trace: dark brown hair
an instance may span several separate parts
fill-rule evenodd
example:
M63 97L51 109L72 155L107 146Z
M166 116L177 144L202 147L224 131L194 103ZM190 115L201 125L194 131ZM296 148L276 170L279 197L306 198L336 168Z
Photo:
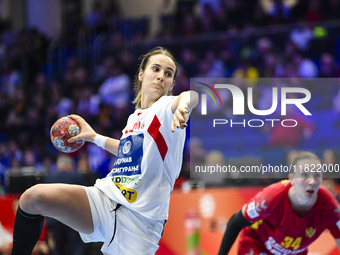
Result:
M138 59L141 59L141 62L135 77L134 82L134 91L136 95L136 96L133 102L135 105L136 110L141 108L141 93L142 83L139 79L139 75L140 71L141 70L145 71L146 66L151 56L158 55L164 55L172 59L176 66L176 69L174 75L174 82L178 72L178 68L177 63L175 59L171 53L166 49L160 46L154 48L145 55L143 55ZM169 91L168 95L171 95L171 91Z

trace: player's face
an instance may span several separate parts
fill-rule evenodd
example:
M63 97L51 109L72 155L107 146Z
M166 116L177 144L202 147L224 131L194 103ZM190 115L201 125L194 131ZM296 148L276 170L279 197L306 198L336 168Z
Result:
M174 83L174 77L176 68L175 64L171 58L167 56L159 54L160 55L154 55L150 57L144 71L142 69L139 74L139 80L142 81L142 98L145 97L149 100L153 101L157 101L161 96L166 95L172 90Z
M304 159L298 161L296 165L296 171L293 178L291 180L293 186L295 190L295 194L301 198L306 199L312 199L316 196L320 186L322 182L322 172L317 172L317 167L320 163L320 161L313 159Z

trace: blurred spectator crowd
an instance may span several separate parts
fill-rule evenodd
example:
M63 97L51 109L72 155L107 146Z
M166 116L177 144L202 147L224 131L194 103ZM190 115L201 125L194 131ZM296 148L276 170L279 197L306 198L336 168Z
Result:
M82 116L98 133L116 138L120 137L128 116L134 108L131 102L134 97L132 83L139 64L138 57L155 46L163 45L173 53L179 64L179 72L174 89L174 95L190 88L190 78L196 77L203 78L225 77L248 78L328 78L340 76L340 39L338 35L340 26L329 25L331 20L340 17L340 1L300 0L294 7L287 6L280 0L273 1L271 6L263 6L257 1L244 0L224 1L201 0L195 1L178 1L174 12L159 15L161 30L154 36L150 36L148 19L127 20L121 17L117 5L105 10L99 2L94 4L93 9L83 20L71 15L68 19L76 19L64 28L60 36L59 47L63 46L62 57L57 60L62 64L62 68L55 76L51 76L57 64L49 58L52 40L34 28L28 28L15 32L8 21L0 21L0 181L4 183L5 171L18 171L24 168L47 174L56 172L55 163L58 153L50 141L50 128L57 119L72 113ZM108 173L116 158L93 144L86 144L83 148L71 155L80 171L95 173L102 177ZM326 88L313 87L311 92L320 95L320 102L315 106L316 110L340 112L340 94L339 83ZM79 33L86 37L85 48L79 49ZM97 38L103 38L100 45ZM164 1L165 8L169 1ZM336 125L340 126L340 118ZM259 99L257 103L264 102Z

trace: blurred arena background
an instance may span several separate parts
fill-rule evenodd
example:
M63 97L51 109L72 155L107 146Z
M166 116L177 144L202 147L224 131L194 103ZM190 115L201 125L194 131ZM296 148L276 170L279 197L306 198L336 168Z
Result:
M236 77L243 78L340 78L340 0L334 0L104 0L0 0L0 221L7 229L12 230L14 218L12 204L23 191L33 185L47 180L61 171L56 164L62 155L52 145L49 134L51 125L59 118L72 113L81 114L99 134L119 138L127 118L134 108L131 102L134 96L132 84L138 67L138 57L156 46L164 46L172 52L179 64L179 72L174 89L174 95L190 88L190 78ZM216 254L229 217L263 186L272 183L274 179L266 178L255 180L242 178L224 179L190 179L188 167L191 152L204 164L208 162L259 163L277 165L289 163L291 153L300 149L312 150L328 164L339 164L340 140L340 82L325 86L314 86L310 88L313 99L307 106L313 111L313 119L294 132L295 139L288 141L283 134L273 140L271 131L266 129L248 130L240 134L237 129L232 132L224 147L206 149L204 139L212 139L208 134L203 140L190 139L189 128L182 172L176 184L170 205L170 218L165 230L158 254L180 255ZM92 185L96 178L106 176L116 159L94 144L87 144L78 151L71 154L73 174L78 174L84 185ZM324 233L322 240L311 248L311 254L338 254L328 233ZM100 254L98 244L89 244L83 254ZM46 241L50 246L52 255L55 248L47 223ZM254 103L261 104L261 95L262 91Z

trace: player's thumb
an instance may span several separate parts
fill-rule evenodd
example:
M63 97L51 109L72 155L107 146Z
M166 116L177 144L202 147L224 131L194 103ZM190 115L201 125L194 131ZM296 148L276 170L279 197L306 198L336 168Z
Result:
M72 143L78 140L79 140L79 136L78 138L79 135L72 137L67 140L68 143Z

